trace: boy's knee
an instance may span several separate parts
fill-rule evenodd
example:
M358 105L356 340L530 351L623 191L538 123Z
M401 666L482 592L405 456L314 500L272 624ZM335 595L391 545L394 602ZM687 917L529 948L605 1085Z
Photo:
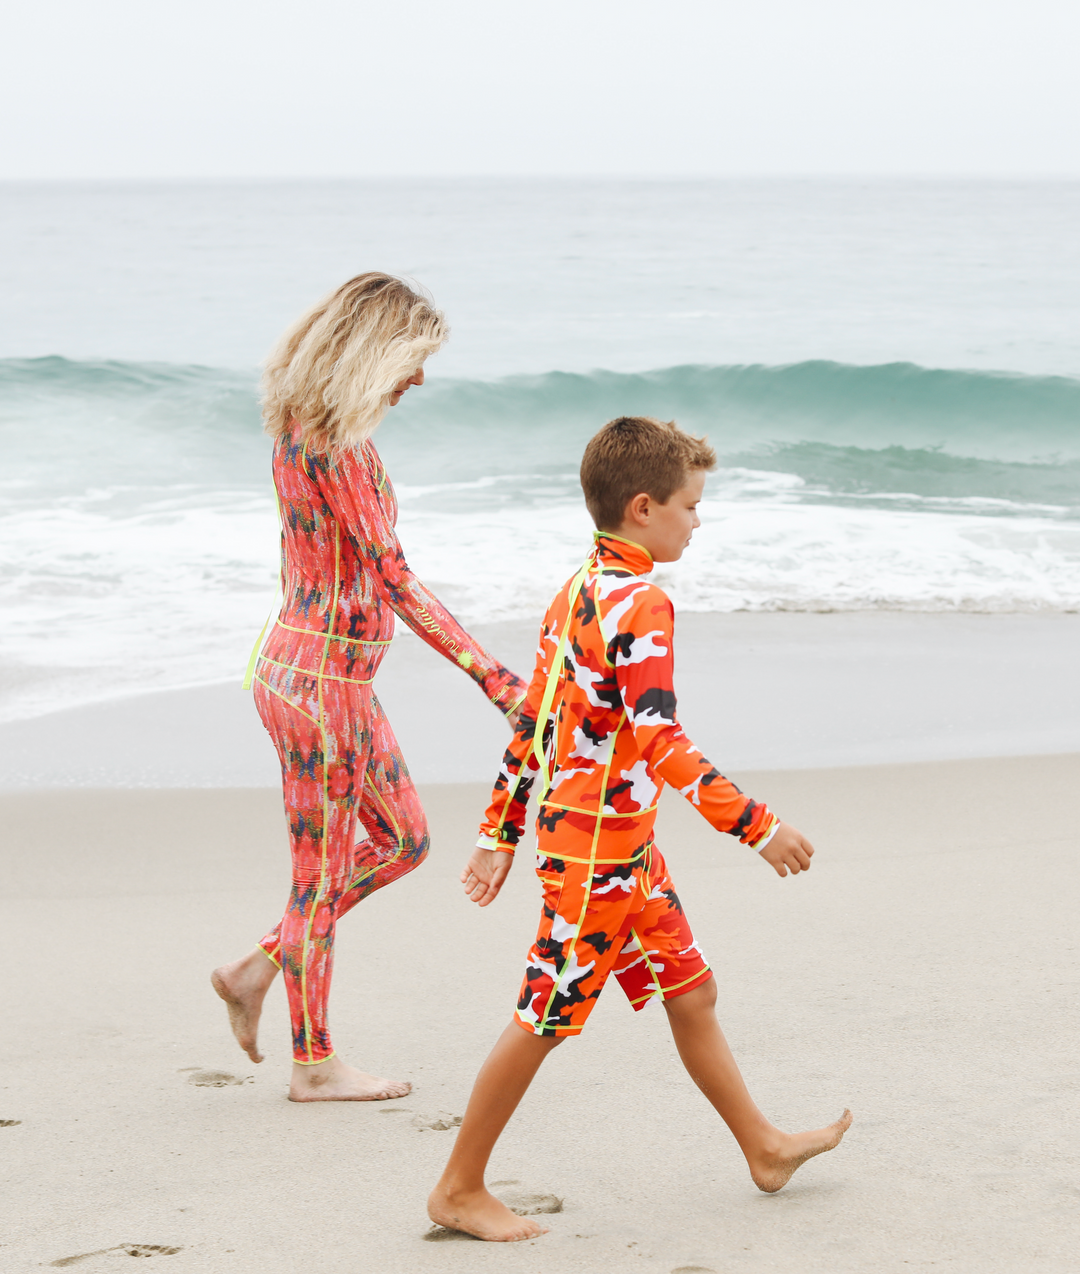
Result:
M671 1014L689 1013L714 1009L717 1001L717 992L715 979L711 974L706 980L686 993L664 1001L664 1008Z

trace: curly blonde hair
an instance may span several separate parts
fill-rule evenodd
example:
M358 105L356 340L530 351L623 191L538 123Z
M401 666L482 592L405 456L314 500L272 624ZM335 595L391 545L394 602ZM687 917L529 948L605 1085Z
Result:
M419 369L426 358L440 349L450 334L446 321L429 296L391 275L371 271L348 281L312 308L286 332L267 360L263 378L263 410L266 432L275 437L287 431L294 420L299 424L303 442L317 452L333 452L358 445L371 435L386 412L394 387Z

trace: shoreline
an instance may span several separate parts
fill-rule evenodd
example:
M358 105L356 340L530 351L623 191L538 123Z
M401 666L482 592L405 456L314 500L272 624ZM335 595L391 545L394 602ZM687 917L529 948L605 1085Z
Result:
M722 770L793 769L1080 751L1080 614L1049 615L879 612L681 614L677 618L676 679L680 719L689 735ZM238 673L234 681L112 699L0 725L0 790L82 787L278 787L278 762ZM375 684L417 783L491 782L508 737L505 725L468 678L400 625ZM531 622L476 625L472 631L492 653L527 678L532 669L536 632Z

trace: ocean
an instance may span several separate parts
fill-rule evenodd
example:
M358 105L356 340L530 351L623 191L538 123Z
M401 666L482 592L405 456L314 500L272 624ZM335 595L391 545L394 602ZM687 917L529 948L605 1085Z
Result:
M709 437L721 457L702 504L702 525L682 563L656 571L682 610L1074 611L1080 609L1080 287L1080 183L495 181L200 185L32 184L0 186L0 229L9 254L0 266L0 597L0 720L114 696L238 677L275 594L277 541L268 452L257 405L258 362L281 329L330 286L368 267L417 277L451 318L452 340L375 436L402 503L399 531L410 563L465 623L538 618L548 597L587 552L591 529L577 489L576 468L587 437L613 414L654 413Z

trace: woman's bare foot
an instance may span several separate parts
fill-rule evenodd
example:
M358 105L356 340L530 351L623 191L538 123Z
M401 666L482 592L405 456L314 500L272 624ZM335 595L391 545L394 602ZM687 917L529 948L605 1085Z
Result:
M387 1100L406 1096L411 1090L411 1083L391 1080L370 1075L348 1065L334 1055L324 1061L313 1065L293 1064L288 1099L299 1102L318 1101L356 1101Z
M529 1218L518 1216L485 1189L474 1192L461 1192L451 1191L440 1183L430 1195L428 1203L428 1215L433 1222L446 1228L460 1231L485 1241L512 1242L538 1237L549 1231Z
M240 1046L254 1063L264 1060L257 1046L257 1029L264 997L279 969L261 947L257 947L245 957L214 970L210 977L214 990L227 1006L231 1028Z
M782 1144L774 1151L762 1154L749 1164L752 1179L759 1189L768 1193L777 1192L786 1184L797 1169L810 1158L837 1147L854 1118L846 1108L839 1120L825 1128L791 1135L782 1133Z

